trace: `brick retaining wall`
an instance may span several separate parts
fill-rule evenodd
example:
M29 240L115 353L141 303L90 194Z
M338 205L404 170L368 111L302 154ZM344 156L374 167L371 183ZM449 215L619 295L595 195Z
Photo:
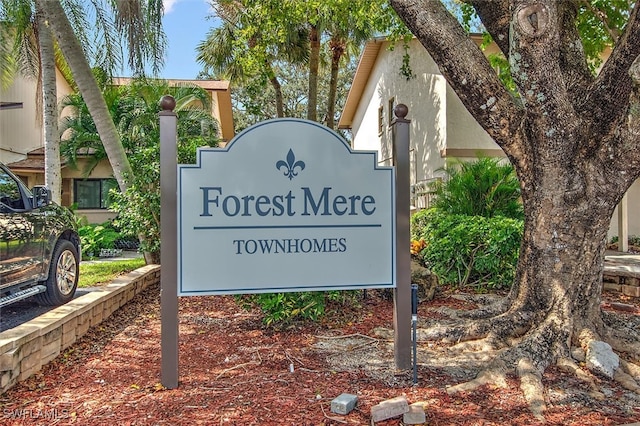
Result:
M24 380L40 370L45 365L56 357L86 333L90 327L96 326L150 285L160 282L160 265L148 265L116 279L102 289L81 296L34 319L12 329L0 333L0 394L19 382Z
M625 295L640 298L640 269L630 267L622 265L605 265L603 273L603 289L619 292Z

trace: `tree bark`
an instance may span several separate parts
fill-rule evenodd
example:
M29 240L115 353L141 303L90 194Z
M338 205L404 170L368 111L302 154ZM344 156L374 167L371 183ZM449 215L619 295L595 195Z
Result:
M58 129L57 97L56 82L56 69L53 40L49 29L41 10L36 9L37 35L40 57L40 74L43 104L43 143L45 151L45 185L51 190L52 200L61 205L61 173L60 140Z
M113 170L114 175L123 193L127 188L127 179L134 175L114 124L103 97L87 61L81 45L76 37L64 11L60 3L55 1L51 2L44 0L36 0L37 7L42 10L53 34L57 40L61 50L71 70L75 80L91 114L103 144Z

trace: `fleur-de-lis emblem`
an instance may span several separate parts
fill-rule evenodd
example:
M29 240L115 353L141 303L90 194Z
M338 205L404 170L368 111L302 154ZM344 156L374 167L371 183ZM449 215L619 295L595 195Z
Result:
M305 169L305 163L302 161L296 161L295 156L291 148L289 150L286 159L286 163L284 160L280 160L276 163L276 167L279 171L283 167L285 168L284 175L288 177L291 180L299 173L295 171L298 167L300 172Z

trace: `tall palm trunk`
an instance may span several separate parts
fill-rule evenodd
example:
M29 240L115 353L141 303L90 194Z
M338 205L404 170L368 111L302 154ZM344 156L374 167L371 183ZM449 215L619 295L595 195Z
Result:
M327 113L326 126L332 129L335 129L335 122L334 118L335 114L337 86L338 82L339 68L340 61L345 51L345 46L346 44L344 39L338 37L330 39L330 49L332 54L331 61L331 68L330 79L327 103Z
M114 175L122 192L127 189L127 179L134 175L107 106L89 65L82 48L72 28L60 3L56 1L36 0L36 5L43 13L54 36L58 41L61 50L69 66L93 119L112 167Z
M42 108L44 129L43 135L45 152L45 185L51 190L53 199L56 203L61 204L61 172L60 149L60 136L58 130L56 71L53 38L39 6L36 10L37 28L37 35L40 57L40 74L43 104Z
M312 25L309 35L310 45L309 70L308 101L307 119L317 122L317 103L318 81L319 60L320 52L320 35L317 26Z
M280 82L273 69L269 63L267 63L266 68L268 71L268 77L271 84L275 92L276 112L278 118L284 117L284 103L282 91Z

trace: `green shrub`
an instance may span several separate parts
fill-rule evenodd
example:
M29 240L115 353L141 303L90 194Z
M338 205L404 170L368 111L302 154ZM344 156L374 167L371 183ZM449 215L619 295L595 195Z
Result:
M444 213L434 208L416 213L411 220L413 240L425 240L426 246L417 257L436 275L441 283L456 286L473 286L478 291L486 291L490 289L500 289L509 287L514 280L523 228L524 221L500 216L491 218Z
M257 306L261 309L264 315L263 322L266 326L286 325L296 320L303 320L318 321L325 315L326 307L328 301L347 303L352 299L353 292L337 291L331 291L327 292L302 292L280 293L269 293L245 295L236 297L245 308Z
M520 200L520 186L513 167L510 163L503 163L497 158L480 157L472 162L452 161L444 171L447 176L445 180L433 182L430 187L431 193L435 195L435 200L433 206L446 213L473 216L495 217L500 216L523 219L523 209Z
M116 241L121 238L121 234L112 226L109 221L99 225L85 225L77 229L80 237L83 257L84 259L99 255L101 249L114 249Z
M628 238L628 244L637 246L640 245L640 236L634 235L629 235ZM617 243L619 240L618 235L614 236L610 239L610 243Z

